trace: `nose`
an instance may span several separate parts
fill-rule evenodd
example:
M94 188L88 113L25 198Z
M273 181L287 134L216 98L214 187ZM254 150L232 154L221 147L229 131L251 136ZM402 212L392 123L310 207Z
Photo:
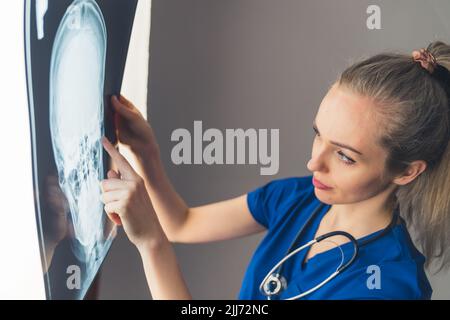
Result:
M319 171L320 165L318 161L313 157L308 161L307 165L307 169L312 172Z
M326 161L325 150L313 150L311 158L308 162L307 165L308 170L312 171L310 172L320 171L322 172L327 171L327 166Z

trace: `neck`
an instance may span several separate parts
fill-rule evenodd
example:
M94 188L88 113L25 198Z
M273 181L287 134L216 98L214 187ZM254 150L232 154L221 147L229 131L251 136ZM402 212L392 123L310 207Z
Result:
M389 187L374 197L365 200L360 202L347 204L338 204L332 205L328 214L328 226L333 229L347 231L357 238L364 236L386 227L392 220L394 209L394 191L392 187Z

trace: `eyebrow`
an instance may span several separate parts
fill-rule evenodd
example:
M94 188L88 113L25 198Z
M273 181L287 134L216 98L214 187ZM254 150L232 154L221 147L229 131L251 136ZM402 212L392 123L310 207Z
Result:
M333 141L330 141L331 144L342 147L343 148L350 150L360 155L363 155L362 152L361 152L350 146L345 144ZM313 125L313 126L317 131L320 135L320 132L317 126L316 121L314 118Z

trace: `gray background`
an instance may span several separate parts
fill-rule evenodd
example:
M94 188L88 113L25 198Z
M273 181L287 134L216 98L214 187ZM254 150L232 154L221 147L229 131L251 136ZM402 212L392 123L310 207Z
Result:
M437 39L450 42L450 2L445 0L437 1L407 0L383 1L339 0L153 0L151 34L148 118L156 133L167 172L176 189L191 207L241 195L273 179L291 176L310 175L305 165L310 156L313 134L311 124L318 107L330 84L354 60L387 50L409 53ZM280 169L276 176L259 176L260 165L173 165L169 155L175 143L170 140L171 132L178 128L186 128L192 133L194 120L203 120L203 129L218 128L223 132L227 128L280 129ZM233 299L237 297L246 267L263 233L249 237L207 244L175 245L179 262L194 299ZM100 284L100 299L151 299L138 251L129 243L121 229L104 264ZM434 292L433 299L450 299L450 274L430 276ZM367 8L371 3L381 6L381 30L368 30L366 26Z

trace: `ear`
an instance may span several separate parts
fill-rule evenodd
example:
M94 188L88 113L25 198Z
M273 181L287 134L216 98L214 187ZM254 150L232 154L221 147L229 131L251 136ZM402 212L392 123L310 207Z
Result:
M422 160L416 160L412 162L411 162L404 172L404 173L394 179L393 182L394 183L398 185L405 185L411 182L423 172L426 170L427 166L426 162Z

